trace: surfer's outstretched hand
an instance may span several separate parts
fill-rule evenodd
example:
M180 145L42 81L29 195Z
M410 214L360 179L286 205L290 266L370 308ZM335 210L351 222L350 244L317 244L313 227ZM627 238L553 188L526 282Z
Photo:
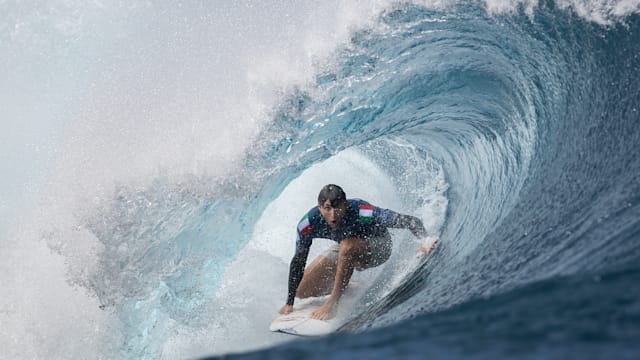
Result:
M288 314L292 312L293 310L293 305L291 305L285 304L279 311L280 314Z
M439 243L439 237L434 236L432 237L427 237L423 242L423 244L418 251L417 256L422 256L426 254L428 254L435 250Z

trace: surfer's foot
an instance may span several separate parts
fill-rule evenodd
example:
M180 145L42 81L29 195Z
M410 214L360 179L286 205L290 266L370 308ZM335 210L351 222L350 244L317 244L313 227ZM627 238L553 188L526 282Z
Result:
M311 318L321 320L328 320L334 318L336 314L335 315L335 310L336 306L334 304L327 302L320 307L316 310L311 313Z

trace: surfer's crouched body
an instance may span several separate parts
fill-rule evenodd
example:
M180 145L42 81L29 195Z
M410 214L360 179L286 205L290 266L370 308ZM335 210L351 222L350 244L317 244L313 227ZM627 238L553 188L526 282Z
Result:
M427 234L421 220L416 217L400 214L387 209L379 208L359 199L347 199L345 193L339 186L331 184L322 188L318 197L318 206L311 209L299 222L297 229L296 251L290 265L288 296L286 304L279 311L283 314L292 312L295 297L305 298L331 294L320 308L311 313L311 317L318 319L329 319L335 315L335 306L348 284L354 269L361 270L377 266L387 261L391 253L392 243L388 228L404 228L410 230L416 237L424 238ZM337 242L319 256L304 270L313 238L326 238ZM428 252L437 244L437 239L431 243L422 247L421 251Z

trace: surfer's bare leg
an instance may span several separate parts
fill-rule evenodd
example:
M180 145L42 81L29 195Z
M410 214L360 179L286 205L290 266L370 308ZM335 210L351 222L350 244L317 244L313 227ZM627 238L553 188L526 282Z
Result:
M321 307L310 314L312 318L324 320L335 317L335 307L347 286L355 268L365 268L367 263L370 261L371 255L367 241L361 238L349 238L341 241L337 267L335 273L333 288L329 297Z
M315 297L330 294L335 277L336 269L336 263L330 258L320 255L305 269L304 274L296 292L296 296L300 298Z

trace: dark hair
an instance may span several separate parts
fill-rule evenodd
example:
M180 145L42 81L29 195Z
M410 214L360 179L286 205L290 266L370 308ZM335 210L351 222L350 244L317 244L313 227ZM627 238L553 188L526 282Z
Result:
M328 184L323 187L320 192L318 196L318 204L324 204L328 199L332 207L336 207L346 203L346 194L340 186L333 184Z

